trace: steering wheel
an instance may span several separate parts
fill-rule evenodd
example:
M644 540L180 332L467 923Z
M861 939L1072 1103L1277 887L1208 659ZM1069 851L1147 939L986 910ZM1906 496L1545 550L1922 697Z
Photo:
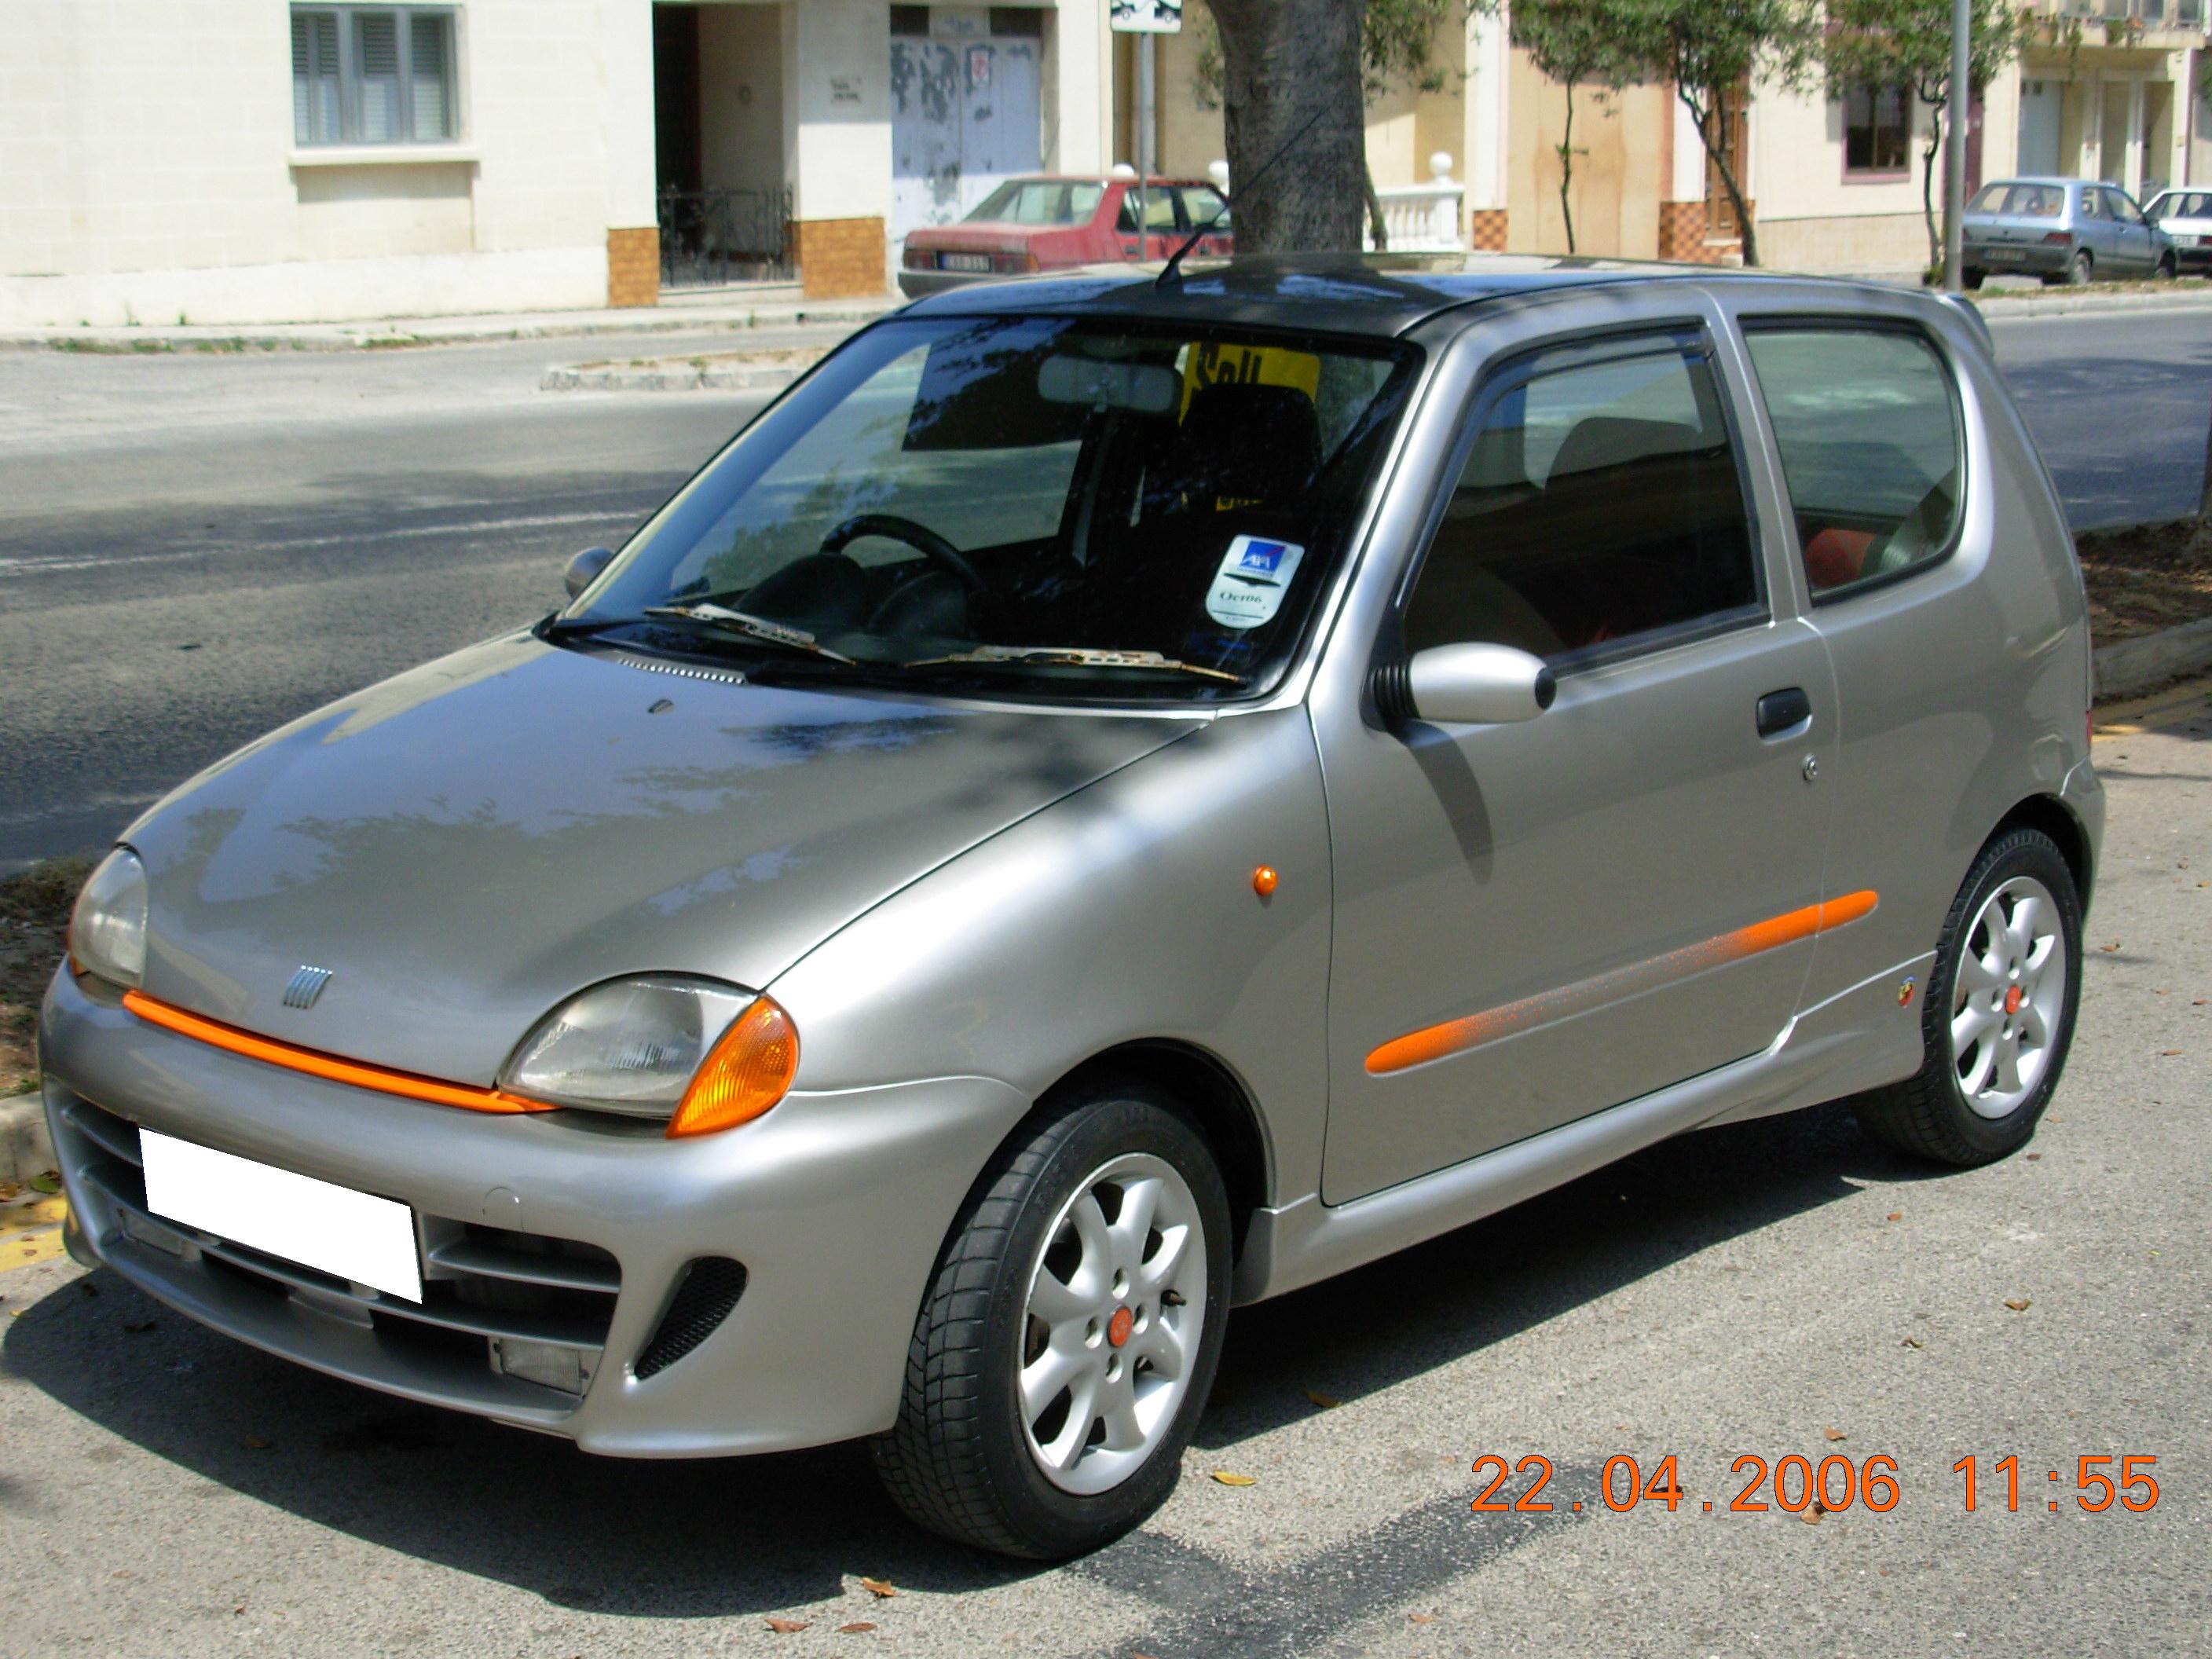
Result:
M988 592L984 580L958 550L939 534L917 522L895 514L871 513L852 516L832 529L819 544L823 554L837 554L853 542L867 536L884 537L909 545L957 580L971 596L981 598Z

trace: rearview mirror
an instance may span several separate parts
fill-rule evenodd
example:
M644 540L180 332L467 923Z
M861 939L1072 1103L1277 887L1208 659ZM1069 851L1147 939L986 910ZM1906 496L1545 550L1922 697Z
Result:
M572 599L576 597L596 579L614 557L613 550L602 547L586 549L574 556L565 568L563 580L568 596Z
M1407 666L1408 687L1414 714L1424 721L1454 724L1504 723L1530 720L1553 704L1557 684L1551 670L1540 659L1512 647L1492 643L1464 643L1431 647L1413 654Z
M1183 379L1176 370L1163 365L1113 362L1069 356L1047 357L1038 371L1038 395L1048 403L1085 405L1153 416L1167 415L1177 406L1182 392Z

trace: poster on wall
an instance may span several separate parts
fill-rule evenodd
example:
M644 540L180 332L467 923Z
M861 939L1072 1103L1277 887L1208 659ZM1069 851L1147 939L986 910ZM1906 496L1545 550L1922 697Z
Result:
M1157 33L1180 33L1183 0L1110 0L1110 28L1116 32Z

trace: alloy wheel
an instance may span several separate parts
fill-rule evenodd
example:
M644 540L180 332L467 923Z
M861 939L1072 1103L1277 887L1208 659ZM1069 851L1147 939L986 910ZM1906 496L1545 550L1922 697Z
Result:
M1966 935L1954 986L1949 1030L1952 1063L1962 1098L1975 1114L1988 1120L2007 1117L2028 1099L2051 1062L2066 1000L2067 957L2061 912L2051 891L2033 877L2020 876L2002 883L1984 902Z
M1105 1492L1134 1474L1170 1433L1199 1352L1207 1299L1207 1250L1200 1211L1188 1185L1171 1164L1149 1153L1115 1157L1087 1176L1057 1215L1030 1273L1016 1393L1026 1443L1041 1474L1063 1491L1081 1496Z

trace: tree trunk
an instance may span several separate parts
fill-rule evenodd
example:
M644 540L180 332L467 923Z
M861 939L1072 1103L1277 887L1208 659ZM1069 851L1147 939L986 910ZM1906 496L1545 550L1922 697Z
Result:
M1574 112L1575 82L1570 79L1565 82L1565 118L1559 151L1562 170L1559 193L1568 254L1571 257L1576 252L1575 234L1571 215L1571 191L1573 153L1571 142Z
M1369 239L1375 252L1388 251L1388 226L1379 197L1373 181L1371 169L1365 166L1363 159L1362 175L1364 204L1368 220Z
M1678 94L1692 118L1700 142L1714 170L1719 173L1734 210L1740 229L1744 266L1755 267L1758 264L1755 229L1735 177L1721 154L1713 125L1725 120L1725 106L1717 88L1708 100L1710 115L1701 114L1698 105L1682 82L1677 82Z
M1359 249L1366 174L1360 49L1365 0L1208 0L1222 39L1224 125L1231 179L1236 181L1235 232L1238 253ZM1275 167L1267 166L1310 120L1313 124Z
M1933 199L1934 181L1940 146L1938 139L1932 134L1923 150L1923 216L1930 251L1929 269L1937 273L1938 285L1942 279L1945 258L1942 234L1938 228ZM1935 131L1941 132L1940 118Z

